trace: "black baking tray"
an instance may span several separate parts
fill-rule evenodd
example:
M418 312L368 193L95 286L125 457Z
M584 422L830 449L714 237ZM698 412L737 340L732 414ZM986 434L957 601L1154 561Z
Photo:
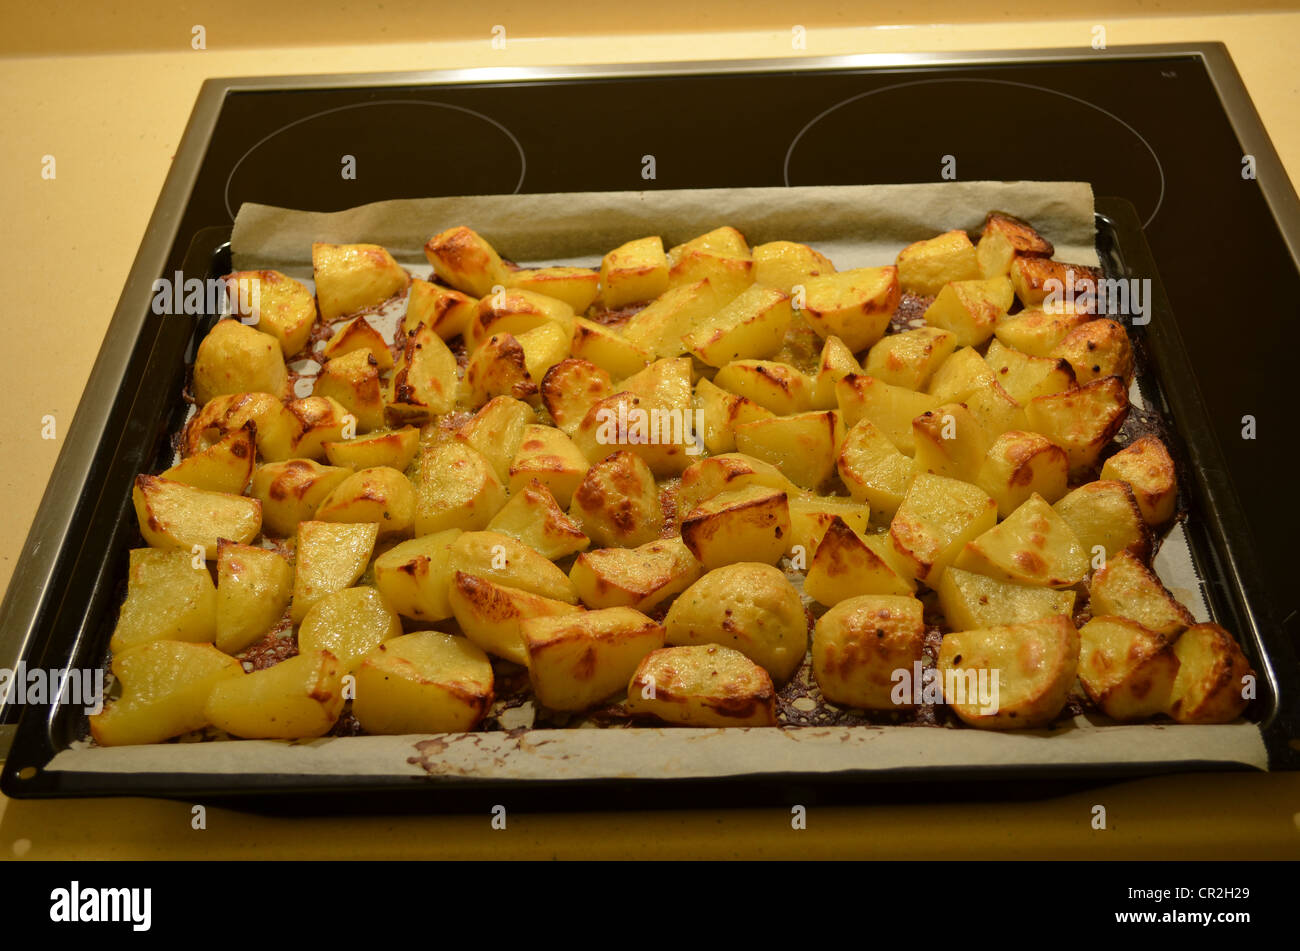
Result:
M86 719L80 707L53 703L25 707L0 785L12 797L146 796L229 801L263 809L300 808L302 796L329 810L396 808L480 809L503 800L515 808L572 809L755 804L1039 796L1127 777L1193 770L1243 768L1218 762L1184 761L1153 764L1020 765L1012 767L934 767L873 772L868 768L829 775L779 774L756 768L752 775L713 780L659 779L528 782L439 777L319 777L275 774L213 775L50 771L44 768L57 753L86 736ZM1205 406L1135 209L1124 199L1096 199L1097 249L1107 277L1151 279L1151 322L1130 329L1138 352L1140 380L1146 401L1170 424L1171 447L1181 475L1180 502L1191 513L1184 526L1212 617L1237 635L1259 678L1259 695L1247 715L1260 725L1272 770L1299 767L1300 679L1295 654L1261 588L1251 543L1216 440L1203 424ZM129 549L141 544L131 499L131 482L139 472L157 472L171 463L170 437L184 421L183 388L198 344L217 316L150 316L134 345L128 373L111 415L111 434L95 456L95 497L83 500L84 517L75 552L70 550L61 599L46 621L40 651L27 659L28 666L94 668L102 664L125 585ZM185 257L182 277L212 278L230 271L229 227L198 231Z

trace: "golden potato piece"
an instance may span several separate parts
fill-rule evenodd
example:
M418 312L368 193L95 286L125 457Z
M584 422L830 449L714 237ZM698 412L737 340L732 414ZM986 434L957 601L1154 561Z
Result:
M299 649L304 652L326 651L334 656L345 671L353 671L378 644L402 635L402 627L397 613L375 587L361 586L333 592L317 601L302 620L297 633Z
M1101 471L1101 479L1122 481L1130 486L1145 519L1150 526L1162 525L1174 515L1177 493L1177 484L1174 465L1166 447L1156 436L1147 435L1138 439L1106 460Z
M738 651L715 645L693 645L663 648L652 652L641 661L628 686L627 711L635 715L649 715L672 724L700 727L743 727L776 725L774 688L769 673Z
M489 522L487 529L514 537L546 558L555 561L584 550L590 545L591 539L583 532L581 524L562 510L550 491L539 481L533 480L512 495L507 503Z
M607 372L616 379L632 375L647 365L651 359L651 353L646 349L638 346L627 340L613 329L586 319L575 318L571 349L571 356L589 361Z
M488 295L496 285L504 286L509 273L495 249L471 228L459 226L444 231L430 238L425 245L425 255L440 280L458 290L478 298Z
M1063 309L1049 313L1038 307L1030 307L1000 321L994 331L995 336L1004 346L1035 357L1061 357L1053 351L1072 331L1093 319L1091 314L1071 309Z
M569 576L583 603L591 608L630 606L644 612L685 589L702 574L701 566L679 537L650 542L635 549L612 548L588 551L579 555L571 569Z
M899 274L894 266L861 268L809 278L804 283L805 292L801 314L814 331L824 339L832 335L839 337L852 352L857 353L872 345L884 335L900 300Z
M1011 262L1009 273L1016 295L1025 307L1044 305L1044 309L1050 309L1060 304L1070 292L1066 289L1073 287L1076 301L1090 296L1095 300L1097 282L1103 275L1098 268L1055 261L1039 256L1018 256Z
M478 303L476 299L457 290L421 280L415 279L411 283L401 329L402 336L406 336L423 324L429 327L445 342L465 333L474 315Z
M954 352L958 344L958 336L946 330L931 326L889 334L872 346L863 365L863 373L890 385L918 391L923 390L933 374Z
M915 708L912 691L900 692L895 671L906 671L911 678L921 666L925 633L922 603L913 597L875 594L853 597L839 602L818 620L813 637L812 656L814 675L823 695L829 702L850 708L885 711Z
M322 320L332 322L357 311L379 305L405 289L411 278L384 248L371 244L349 244L343 245L312 243L313 274L317 299Z
M454 568L501 585L518 588L549 598L573 604L578 602L578 593L570 579L558 567L538 553L513 537L492 531L464 532L453 544L451 550L451 563Z
M819 356L812 397L812 408L817 409L836 409L838 405L835 388L838 381L851 374L862 374L863 370L853 353L838 336L831 335L825 339Z
M298 526L296 552L297 559L292 597L291 614L294 625L301 624L310 609L325 596L352 586L365 571L378 536L379 526L374 523L358 523L354 524L305 521Z
M356 431L367 432L383 427L385 418L385 407L379 375L379 366L369 349L358 349L330 360L324 365L313 386L312 395L318 397L331 397L356 419Z
M1119 430L1128 414L1129 406L1127 390L1119 377L1108 377L1087 383L1077 389L1035 398L1028 403L1025 411L1029 429L1041 433L1066 450L1070 459L1072 475L1078 477L1094 466L1102 450Z
M689 351L709 366L719 367L738 359L761 359L773 356L780 350L791 322L791 309L788 295L772 288L755 284L701 322L682 337L682 342Z
M967 346L957 350L935 370L926 389L928 394L934 398L936 404L965 401L969 396L988 384L995 382L994 373L977 349Z
M944 477L923 473L915 476L902 503L892 519L889 532L894 549L901 557L901 567L905 576L923 581L932 588L937 585L945 569L962 550L966 543L992 528L996 522L996 502L978 487Z
M1149 532L1133 494L1124 482L1098 480L1078 487L1055 503L1053 508L1075 534L1090 559L1095 559L1099 553L1106 559L1127 548L1144 559L1151 548Z
M474 314L464 334L465 342L472 354L494 336L523 338L529 332L551 325L562 331L566 340L564 347L567 356L568 340L572 339L575 316L572 308L562 301L531 291L517 289L507 290L503 289L483 296L476 306Z
M265 392L281 397L287 394L288 379L282 351L276 339L269 335L260 333L237 320L225 319L217 322L199 345L193 371L193 391L197 403L205 404L216 397L247 392Z
M568 358L551 367L543 377L540 386L542 400L556 425L567 434L572 435L595 403L611 395L614 389L609 373L592 362L582 359Z
M585 312L594 302L598 294L600 275L594 269L577 267L547 267L536 269L521 269L508 274L505 285L509 288L527 290L560 300L569 306L577 313Z
M626 689L629 680L647 654L664 646L664 627L632 608L616 607L595 611L552 617L540 616L523 620L522 635L533 692L541 704L552 709L575 711L587 709Z
M1166 638L1144 628L1136 622L1120 617L1095 616L1079 630L1080 639L1079 678L1088 696L1107 716L1120 721L1144 719L1166 711L1180 664Z
M788 241L773 241L752 248L755 283L790 294L796 285L805 284L809 279L836 273L835 267L827 257L806 245Z
M682 540L699 562L708 570L741 561L775 563L785 551L790 529L790 519L786 492L751 485L735 491L722 493L700 504L688 513L682 521Z
M91 734L99 746L111 746L155 743L202 728L208 724L205 707L209 695L216 684L224 680L244 676L241 663L210 645L158 639L115 653L111 670L122 688L122 697L108 703L101 712L89 717Z
M349 470L339 467L325 466L309 459L295 459L261 465L253 475L251 493L262 505L264 532L278 538L292 536L301 522L313 518L317 509L333 490L349 477Z
M999 517L1006 517L1035 493L1050 503L1055 503L1067 493L1069 461L1065 451L1040 434L1010 429L995 438L981 462L974 481L997 501Z
M570 504L578 487L583 484L590 466L585 456L565 433L553 427L530 423L525 428L516 454L509 467L509 489L512 494L519 491L532 481L539 481L548 488L562 507Z
M373 467L349 475L322 501L315 514L315 520L324 522L377 523L381 537L397 537L408 536L412 533L415 510L415 492L406 476L399 470L387 467Z
M324 459L324 444L328 441L340 441L357 426L356 418L337 400L328 396L314 396L291 401L286 407L297 422L297 434L293 442L292 456L297 458Z
M336 658L326 650L296 655L267 668L243 676L223 679L213 686L204 708L206 721L235 736L260 739L290 739L319 737L328 732L341 714L344 701L342 678L346 672Z
M783 682L793 675L803 661L808 645L808 622L799 594L781 570L767 563L739 562L709 571L675 599L664 620L667 643L671 645L719 644L739 651L766 669L775 681Z
M1034 494L1003 521L965 544L954 562L956 567L1010 582L1058 588L1070 587L1083 580L1089 569L1088 553L1067 523L1042 497Z
M786 554L794 558L801 549L805 557L803 563L794 565L796 569L806 568L808 555L815 551L825 535L834 519L838 517L856 533L862 534L869 530L870 505L839 496L804 496L788 498L791 524Z
M1040 256L1051 257L1054 253L1053 245L1047 241L1029 224L1015 217L997 212L990 212L986 219L976 251L981 272L986 277L1006 275L1014 259L1018 256Z
M276 396L268 393L242 393L218 397L208 402L187 424L184 435L184 451L187 456L202 452L229 434L253 424L258 451L266 461L277 461L290 458L299 430L299 421Z
M1127 332L1123 326L1111 319L1098 319L1082 324L1062 340L1052 352L1053 356L1068 360L1080 384L1111 376L1117 376L1124 380L1126 386L1132 381L1134 370L1134 358Z
M565 616L581 612L582 608L570 603L541 596L531 592L503 585L460 571L455 571L448 592L448 601L454 616L466 636L485 651L521 665L529 663L521 633L523 623L530 618Z
M887 535L859 535L841 517L835 516L818 544L807 570L804 586L805 593L821 604L831 606L850 598L865 595L911 595L916 586L908 575L906 561L894 549Z
M259 547L231 543L223 540L219 544L217 564L216 646L225 653L237 654L265 634L281 620L292 595L293 571L286 558L277 552Z
M206 560L216 559L218 538L247 544L261 531L261 504L258 500L231 494L208 491L148 475L139 475L135 480L133 502L142 536L150 546L163 549L178 549L188 553L196 546L202 546Z
M275 270L233 272L225 277L228 297L234 305L232 309L237 317L250 320L253 327L277 340L285 357L293 356L305 347L309 339L317 316L315 300L311 291L302 283Z
M570 515L580 525L583 532L600 547L622 547L633 548L658 538L664 522L664 515L653 474L641 458L628 451L619 451L591 467L586 473L577 489L571 493Z
M596 402L571 437L590 463L595 464L622 448L639 455L657 476L669 477L681 474L700 453L688 414L690 407L670 407L659 401L629 392L621 392Z
M242 495L252 475L256 451L253 424L247 424L244 428L231 432L209 447L184 459L161 474L161 478L210 491L238 495Z
M1164 586L1133 552L1124 550L1107 559L1105 566L1094 574L1089 585L1092 613L1130 618L1148 629L1171 640L1196 622L1194 617Z
M419 431L415 427L407 426L395 430L373 433L350 440L335 442L325 442L323 446L330 465L358 470L382 466L405 471L412 462L419 445Z
M773 465L798 486L816 491L835 473L837 453L844 440L844 429L837 410L822 410L781 417L773 417L735 425L736 447L743 453Z
M937 295L949 282L978 280L985 276L981 273L975 248L965 231L953 230L929 239L915 242L899 252L896 263L899 284L903 290L923 297Z
M395 735L472 731L489 710L494 696L494 675L486 654L465 638L434 631L421 631L384 641L373 650L356 670L356 694L351 710L363 728L370 734Z
M736 448L735 427L740 424L775 417L771 411L744 397L726 392L707 379L701 378L696 385L696 409L698 414L699 432L706 450L712 454L721 454L734 452Z
M702 459L693 463L683 472L677 496L679 518L683 517L700 504L724 492L732 492L752 486L761 486L786 492L788 496L794 497L797 490L793 483L774 466L742 453L728 453Z
M867 375L848 374L836 384L836 396L844 427L852 427L865 418L877 428L904 454L911 455L915 450L912 422L916 417L941 405L933 396L894 386Z
M1168 714L1179 723L1227 723L1241 715L1248 703L1245 686L1246 678L1255 676L1254 672L1235 639L1223 628L1214 624L1197 624L1185 630L1172 647L1180 666L1172 690Z
M939 605L951 630L960 631L1022 623L1056 615L1073 616L1076 595L1073 590L1055 590L1043 587L1014 584L951 566L945 572L936 589Z
M402 353L396 363L391 385L391 397L385 412L397 423L424 422L436 415L450 411L454 407L459 381L459 371L455 357L436 333L426 325L420 325L406 339Z
M870 504L872 511L891 519L903 501L915 473L911 461L868 419L859 419L846 434L837 459L837 472L853 500Z
M420 471L415 483L414 533L419 536L454 528L470 531L485 527L506 502L506 491L487 459L463 442L454 440L422 448L420 459Z
M448 595L451 577L454 573L451 551L452 545L461 535L460 529L452 529L402 542L374 559L374 583L387 602L400 614L417 620L438 621L452 616Z
M928 326L951 332L956 345L970 347L984 345L994 333L1000 322L1004 320L1014 298L1011 282L1003 276L989 279L953 281L944 285L923 315Z
M393 361L391 349L382 336L364 316L359 316L350 320L337 330L327 343L322 354L329 361L360 351L369 352L379 370L387 370L393 367Z
M937 664L938 673L943 679L944 699L960 719L972 726L988 729L1028 729L1045 726L1061 713L1075 679L1079 652L1079 635L1071 620L1061 614L1034 621L946 634L941 644Z
M535 422L534 410L528 404L507 396L497 396L477 411L473 417L455 432L456 440L472 448L489 463L497 479L503 486L508 483L510 466L517 452L527 426Z
M912 422L914 453L912 464L913 472L929 473L968 482L975 482L989 445L982 426L963 403L951 403L941 405L914 418Z
M599 276L601 302L607 309L616 309L632 303L651 300L663 294L668 288L668 264L661 237L652 236L625 243L606 254L603 258Z
M993 371L997 381L1008 394L1019 403L1025 404L1037 397L1062 393L1075 387L1074 371L1064 359L1031 356L1005 346L998 340L993 340L986 353L986 360Z
M129 556L128 589L110 643L110 649L116 653L147 642L166 640L193 642L212 641L216 636L216 592L205 564L195 568L191 554L185 550L132 549Z

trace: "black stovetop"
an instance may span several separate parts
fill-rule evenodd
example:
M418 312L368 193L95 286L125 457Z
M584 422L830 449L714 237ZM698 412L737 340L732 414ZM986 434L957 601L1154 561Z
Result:
M1085 180L1099 196L1125 197L1137 208L1191 356L1192 365L1250 524L1279 619L1291 614L1288 546L1296 520L1279 496L1290 479L1289 421L1278 381L1287 380L1300 342L1295 317L1300 277L1256 181L1242 177L1242 149L1202 62L1191 55L1053 63L537 81L467 85L230 92L181 224L179 248L200 228L229 223L244 200L325 212L390 198L530 192L939 181L947 155L961 180ZM1255 416L1258 439L1242 439L1242 416ZM655 179L643 179L644 156L654 156ZM355 179L341 174L346 155L355 158Z

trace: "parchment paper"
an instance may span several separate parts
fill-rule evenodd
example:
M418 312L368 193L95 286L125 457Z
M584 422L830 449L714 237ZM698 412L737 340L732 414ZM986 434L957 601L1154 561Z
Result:
M468 777L526 779L706 777L749 774L1031 764L1177 763L1191 761L1240 764L1267 769L1267 754L1258 728L1250 723L1204 726L1166 724L1100 725L1078 716L1051 731L1007 732L917 727L798 727L716 730L659 728L536 730L415 737L337 737L304 742L234 741L109 748L77 747L57 754L49 769L121 772ZM464 197L382 202L335 213L307 213L247 203L237 217L232 244L235 269L275 268L309 281L312 242L381 244L418 276L428 276L422 244L437 232L463 223L482 233L503 256L523 265L568 264L594 266L611 247L650 234L660 234L669 246L721 225L737 226L752 244L781 239L812 243L841 269L892 263L902 246L956 227L977 232L988 210L1000 210L1026 219L1055 244L1056 259L1096 266L1092 187L1085 183L965 182L944 184L679 190ZM1181 530L1163 544L1156 566L1161 578L1203 620L1207 615Z

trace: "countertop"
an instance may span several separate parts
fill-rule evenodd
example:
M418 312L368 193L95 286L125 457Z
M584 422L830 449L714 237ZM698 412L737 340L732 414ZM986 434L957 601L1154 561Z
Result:
M788 6L724 2L705 11L669 3L609 27L575 3L549 19L505 7L431 15L424 6L400 0L379 17L353 22L340 2L264 11L250 3L228 4L220 18L160 4L133 7L130 21L56 2L35 13L7 1L0 41L0 97L7 128L0 166L5 195L0 260L8 261L18 291L2 315L7 352L5 406L0 416L0 495L8 514L0 528L0 590L6 587L57 455L60 441L41 437L48 415L60 435L70 422L201 83L212 76L533 65L558 65L924 51L1089 47L1097 25L1105 26L1108 46L1215 39L1226 44L1293 182L1300 181L1300 78L1300 14L1268 2L1234 7L1256 12L1217 17L1207 1L1172 8L1103 2L1053 4L1054 21L1036 20L1032 5L941 2L924 10L937 24L860 26L835 4L800 5L807 49L792 50ZM191 804L141 800L28 802L0 799L0 856L21 858L554 857L1209 858L1300 857L1300 774L1163 777L1115 784L1030 803L874 805L812 809L806 831L792 831L788 809L512 816L505 831L492 831L488 815L274 820L212 807L203 831L191 828ZM915 9L878 3L852 12L891 25L918 17ZM1108 829L1092 829L1092 806L1107 806ZM45 155L56 156L57 178L41 177ZM491 48L496 25L507 28L506 49ZM207 49L190 47L196 25L203 25Z

